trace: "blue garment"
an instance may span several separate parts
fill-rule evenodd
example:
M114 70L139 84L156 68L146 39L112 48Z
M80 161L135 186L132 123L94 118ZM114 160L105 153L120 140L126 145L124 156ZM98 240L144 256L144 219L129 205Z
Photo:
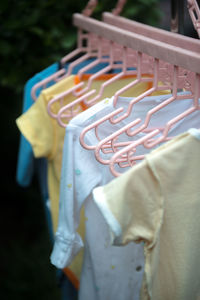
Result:
M91 58L87 60L78 64L78 65L73 68L72 73L73 74L77 74L80 69L84 67L93 62L96 58ZM108 66L108 63L103 63L105 62L101 63L100 63L93 67L84 73L89 74L94 74L96 73L107 66Z
M35 161L31 145L30 144L24 137L21 133L20 138L18 156L17 164L17 168L16 179L18 184L23 187L26 187L30 185L34 172L34 163ZM23 108L22 113L26 112L32 105L34 101L31 96L31 90L33 86L49 76L55 73L58 69L58 64L56 63L41 72L36 74L35 76L28 80L25 86L24 91L23 104ZM42 89L38 89L37 93L37 97L38 97ZM54 83L53 81L48 84L48 87L52 85Z

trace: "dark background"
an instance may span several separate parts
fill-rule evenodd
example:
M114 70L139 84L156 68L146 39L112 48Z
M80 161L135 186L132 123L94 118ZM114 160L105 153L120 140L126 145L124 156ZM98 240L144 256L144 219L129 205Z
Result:
M19 139L19 132L14 121L22 112L23 89L27 80L65 55L76 47L76 29L72 25L72 13L81 11L88 1L75 0L71 1L63 0L0 0L0 54L1 114L0 120L1 124L1 208L0 227L1 231L0 264L0 299L4 300L19 299L23 300L42 299L55 300L61 298L54 267L50 263L49 258L52 248L48 233L43 206L37 179L34 178L31 187L23 188L17 185L15 178ZM170 1L148 0L127 1L122 15L143 23L170 30ZM100 1L95 11L93 17L100 19L102 11L110 11L114 8L116 1ZM185 8L185 34L197 38L188 14ZM184 6L187 2L183 1Z

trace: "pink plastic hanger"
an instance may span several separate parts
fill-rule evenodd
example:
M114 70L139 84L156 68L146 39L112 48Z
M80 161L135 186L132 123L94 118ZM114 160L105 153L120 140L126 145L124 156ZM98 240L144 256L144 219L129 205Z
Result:
M69 64L67 74L64 68L37 84L33 87L31 93L32 97L36 102L37 96L36 98L36 93L37 89L42 88L46 88L47 84L51 81L55 81L56 82L63 79L65 77L70 75L74 67L91 57L97 57L97 51L99 48L99 41L98 37L94 34L90 33L85 33L78 27L78 48L71 53L67 55L61 59L61 65L64 65L68 61L74 58L77 54L82 54L83 51L87 53L82 56ZM83 15L90 16L96 6L98 1L89 1L86 7L82 13ZM122 11L123 7L126 2L125 0L118 0L116 6L113 10L113 14L116 16ZM83 73L99 63L96 59L94 62L88 65L80 70L77 75L81 77ZM104 52L104 55L108 54L109 46L108 41L101 39L101 45L105 44L105 49L107 44L107 52ZM83 45L84 40L88 46L84 47ZM108 58L104 58L104 61L104 62L108 61ZM78 96L74 90L73 94ZM115 44L115 51L117 47ZM111 23L112 25L112 21L108 21ZM122 28L124 26L122 23ZM103 62L102 58L101 61ZM105 21L106 23L106 18Z
M116 121L117 120L112 117L123 110L120 108L108 116L110 117L108 118L107 116L89 126L84 130L83 131L80 138L80 141L83 147L87 149L95 149L96 145L90 146L92 145L86 145L84 141L84 137L88 130L95 129L97 138L98 136L98 125L101 124L107 120L111 119L111 123L115 123ZM171 66L171 68L169 63L161 63L161 65L166 77L166 75L175 74L177 69L178 68ZM194 77L194 73L193 72L189 72L186 70L182 69L182 77L184 77L183 74L188 76L187 77L187 84L191 84L192 86L192 81ZM106 141L102 142L102 147L106 148L108 144L109 145L112 145L114 140L116 140L116 139L115 135L112 140L107 139ZM178 98L176 93L174 92L173 96L166 102L165 102L164 106ZM187 45L188 39L186 36L186 40L179 35L176 37L180 36L181 38L182 46L184 42L185 44L186 42L186 46L185 49L191 48ZM147 119L146 120L146 125L139 129L144 131L148 122L148 118L157 110L150 112ZM195 41L193 44L191 49L195 49L195 50L200 46L199 42ZM188 52L186 53L190 55L188 56L192 56L197 58L197 53L194 51L193 53L188 50ZM181 51L180 52L179 60L182 66L183 66L182 62L180 60L181 55L182 57L181 48L177 49L174 47L177 51L177 52ZM133 135L137 133L135 132L131 132L130 128L133 126L133 125L126 131L131 135L132 134ZM149 94L146 93L142 95L142 98L147 95ZM172 44L177 40L173 39L172 39ZM171 85L167 86L165 88L170 88L171 90ZM156 75L154 78L154 82L156 82ZM117 122L123 119L118 118ZM155 59L155 66L156 64L156 60L157 62L159 61ZM190 66L188 69L194 69ZM191 110L188 112L190 113L193 111ZM174 34L171 35L174 37ZM193 39L191 39L192 41L193 43ZM199 70L197 67L197 68L199 73ZM188 94L187 97L185 98L188 98ZM135 100L138 101L139 99ZM168 61L167 58L166 61ZM181 97L184 98L184 96ZM160 130L157 131L160 132ZM152 89L151 92L153 91ZM180 95L179 98L180 100ZM132 105L134 104L133 102Z
M168 43L177 47L182 47L182 48L196 52L200 52L200 45L199 40L197 40L193 38L187 37L180 34L170 32L147 25L124 18L120 16L105 12L104 14L103 12L103 18L104 22L117 26L121 28L126 29L131 32L133 32L141 34L147 37L149 37L159 41ZM123 89L117 93L115 95L115 99L114 103L116 106L117 99L120 94L124 91L126 90L126 87L123 91ZM83 146L87 149L87 146L81 138L81 142ZM137 83L135 81L132 86L132 84L130 84L127 88L131 87ZM197 10L198 6L196 4L195 8L196 6L197 15L199 14L199 10ZM122 1L123 5L127 1ZM118 122L116 118L114 122ZM90 127L90 129L88 130L90 130L94 127ZM112 117L111 121L111 123L113 119ZM106 118L105 121L107 120ZM87 128L86 131L87 133Z
M125 0L119 0L115 8L112 12L112 14L108 13L103 13L103 18L104 22L126 29L133 32L138 32L149 37L163 41L167 42L170 37L170 43L176 45L183 46L183 42L187 48L187 44L189 51L192 47L194 51L196 46L198 48L196 51L199 49L195 42L190 38L183 37L182 42L180 36L177 43L177 35L175 33L174 36L169 36L167 31L162 30L130 20L118 16L126 2ZM78 31L78 48L71 53L66 56L61 60L61 65L73 58L77 55L88 50L89 51L88 47L91 49L92 48L97 50L97 37L94 35L89 37L88 34L83 33L79 28ZM50 77L44 80L33 87L31 92L33 100L36 100L36 93L37 89L41 88L45 88L48 83L53 80L56 82L64 77L62 75L66 76L66 72L65 69L61 69ZM93 11L97 4L97 1L89 1L85 9L82 13L86 15L91 15ZM73 67L90 57L95 56L95 53L91 54L91 56L84 56L77 60L75 64L70 66L68 70L68 76L71 72ZM89 46L87 47L82 46L84 39ZM193 20L194 26L199 26L195 25L196 23L196 19ZM200 11L196 9L198 16ZM189 41L184 41L185 38ZM195 7L199 7L197 5Z
M105 160L101 158L101 151L105 153L104 148L111 148L109 152L107 149L107 153L119 151L117 147L122 147L128 144L133 142L118 143L117 146L115 145L120 135L125 133L128 137L133 137L142 132L142 133L155 130L148 127L150 121L154 114L166 106L175 101L180 101L184 99L192 99L196 102L194 94L195 87L193 83L195 82L195 73L189 73L184 75L183 70L179 70L178 66L173 66L173 77L170 81L173 83L169 85L172 89L172 95L169 95L168 99L165 100L161 103L150 110L147 114L143 124L139 126L134 130L132 130L133 126L138 125L141 120L137 118L137 123L132 122L115 132L111 135L102 140L96 145L95 150L95 155L97 160L102 163L107 164L109 163L109 160ZM166 141L169 139L168 134L169 130L166 124L166 128L157 128L161 134L163 131L162 141ZM177 122L184 117L196 110L196 105L194 107L185 112L181 114L181 118L174 118ZM160 142L160 138L153 142L149 141L149 145L155 145ZM181 89L189 91L187 94L181 94L177 92ZM135 98L134 103L138 102L137 98L141 98L140 96ZM171 124L170 120L167 124ZM147 149L148 146L145 145ZM110 147L107 146L110 145Z
M116 170L115 168L116 164L120 166L121 167L131 167L136 164L136 161L144 158L144 155L137 156L133 154L135 154L137 147L137 146L142 145L147 148L151 148L160 143L164 141L171 127L176 123L190 114L197 110L200 110L199 100L200 98L200 74L196 74L195 76L194 89L193 106L189 109L185 111L185 112L170 120L166 125L163 132L163 135L156 140L152 141L152 137L154 137L160 132L158 128L145 136L133 142L126 147L123 148L113 155L109 162L109 165L111 173L115 176L118 176L122 174Z
M99 41L98 37L94 34L90 33L83 33L85 32L78 27L77 49L76 49L62 58L60 62L62 67L69 61L74 58L78 55L83 55L71 63L70 63L67 71L63 68L54 74L45 79L34 86L31 91L31 97L35 102L37 98L36 94L38 89L42 89L46 88L48 83L52 81L56 82L70 75L74 67L90 58L97 56L97 52L99 48ZM81 13L86 16L91 16L94 10L98 3L98 0L89 0L89 1L85 8ZM116 11L121 12L122 8L121 0L119 0L116 6ZM85 71L98 64L98 61L95 61L85 68ZM101 38L101 45L105 43L106 45L106 40ZM80 70L78 75L82 75L81 74ZM109 50L108 48L107 54ZM86 44L86 46L83 45Z
M64 64L74 58L78 55L82 55L82 56L75 61L77 62L72 65L73 64L70 64L68 70L67 74L66 75L66 70L64 68L38 83L38 84L34 85L31 91L31 96L34 101L38 100L37 99L36 93L38 89L42 88L42 89L46 88L47 84L52 81L56 82L60 80L65 76L66 76L70 75L73 68L73 67L87 59L96 55L94 50L98 51L98 46L97 39L96 35L91 33L84 33L84 31L79 28L78 29L77 44L77 48L73 51L65 56L61 59L61 65L64 66ZM89 0L85 8L82 12L85 16L90 16L93 12L98 2L97 0ZM83 53L87 53L85 54L83 55ZM86 46L83 45L86 44Z
M91 31L96 34L108 39L109 37L116 42L124 45L128 47L136 50L140 49L148 54L149 54L153 51L158 58L164 59L165 57L169 58L170 62L175 62L175 61L179 63L183 66L187 66L190 60L190 66L195 69L198 66L195 66L194 61L198 57L198 53L192 54L186 50L177 47L172 47L171 45L167 45L161 42L150 39L145 36L145 39L141 36L122 30L118 28L117 29L113 27L90 18L86 18L78 14L75 14L74 17L75 26L76 25L82 28L83 25L84 29L90 32ZM178 56L177 53L177 48L178 48Z
M90 107L91 106L99 100L100 100L103 94L105 88L110 84L126 75L135 75L137 71L133 70L128 70L127 68L131 66L133 67L134 60L131 60L130 57L134 58L132 54L129 50L129 55L127 55L127 51L128 52L126 48L122 49L122 55L120 56L120 60L123 56L123 63L122 65L116 64L114 63L115 59L113 57L113 46L115 46L111 44L111 48L110 59L109 65L102 70L98 72L91 76L88 88L87 88L79 93L79 98L72 102L62 107L59 111L57 115L57 119L59 124L63 127L67 127L67 122L81 110L81 106L79 106L80 109L78 110L76 109L78 104L80 105L82 101L86 107ZM87 99L97 91L93 90L90 93L90 89L92 85L93 80L97 78L101 75L110 70L114 69L115 68L122 68L121 72L115 75L111 78L107 80L102 84L100 89L97 94L91 99ZM50 106L51 105L51 101L50 100L49 105ZM59 95L58 98L56 99L59 99ZM86 94L84 93L87 92Z
M113 45L115 44L111 42L113 41L107 41L107 50L106 54L103 50L101 45L99 49L98 57L94 62L83 68L79 71L77 75L80 76L87 70L94 66L95 65L97 65L102 62L107 62L108 66L105 67L99 71L94 74L89 78L87 86L78 93L74 94L74 95L78 97L78 96L82 95L90 90L93 82L96 79L100 76L105 74L110 71L116 68L120 68L119 64L116 65L115 62L121 60L121 57L123 49L122 49L117 45ZM105 55L109 56L105 58L104 55Z
M134 121L119 130L109 137L106 138L99 143L95 149L95 155L97 160L104 164L110 164L110 168L113 175L117 176L120 174L114 168L114 164L118 164L120 167L124 167L131 166L136 163L136 161L144 158L144 155L136 156L135 153L137 146L142 145L147 148L151 148L155 146L164 141L171 139L168 135L170 129L173 125L186 117L195 111L200 109L199 103L200 93L200 76L199 74L184 70L175 66L167 66L173 68L173 95L168 99L147 113L146 119L143 125L135 130L136 131L131 131L131 127L134 126L140 122L140 119L135 120L135 125ZM148 135L140 139L136 142L116 143L117 139L119 135L125 132L130 136L133 136L140 132L144 132L147 127L151 117L154 113L170 103L175 100L188 99L193 98L193 106L189 109L167 122L165 126L162 130L158 129L154 130ZM100 151L105 152L105 148L110 146L112 149L112 151L107 151L108 153L112 152L118 152L110 160L102 159L100 156ZM188 90L193 94L189 95L178 95L178 85L185 90ZM158 134L158 133L162 133L162 136L156 139L149 139ZM118 147L126 146L126 144L129 145L120 151Z
M78 94L80 97L74 101L62 107L59 111L57 115L57 120L60 126L66 127L69 120L81 111L81 105L78 110L76 106L82 102L84 102L85 107L89 107L96 103L103 95L104 90L108 85L113 83L114 81L118 80L124 76L129 75L137 75L134 81L125 88L125 90L141 82L152 82L152 64L153 60L150 57L143 55L144 61L143 68L138 68L138 70L127 70L132 67L137 68L138 60L137 56L137 52L130 49L125 48L127 47L122 47L122 54L120 54L119 58L113 58L113 42L111 45L110 61L109 65L102 70L98 72L91 76L89 80L89 86L85 89L81 90ZM85 98L83 93L88 91L91 87L93 80L106 72L115 68L122 68L121 72L111 78L107 80L102 84L98 94L91 99L87 98L95 93L93 89L90 94L86 93ZM118 59L122 60L122 65L116 64L113 62ZM144 77L141 72L142 72L150 74L145 76ZM56 101L62 98L60 96L56 97ZM52 99L48 105L50 106L54 99ZM48 113L52 116L51 112ZM164 86L163 89L167 89ZM119 47L116 48L119 50Z
M134 75L136 71L129 71L124 68L130 67L134 65L134 53L129 51L127 59L128 62L126 63L124 58L122 64L117 63L116 65L115 61L119 61L124 57L124 53L127 49L124 49L118 45L117 46L113 43L111 41L107 41L107 45L105 42L100 44L98 51L98 56L96 60L85 67L80 69L77 75L81 79L83 73L101 62L106 62L110 64L94 74L89 78L87 86L83 88L83 82L68 91L57 96L49 101L47 110L50 116L54 118L58 117L58 121L61 126L66 126L66 124L62 122L61 118L67 118L66 122L67 121L77 114L81 108L77 110L77 106L79 102L84 102L89 107L102 97L105 87L107 86L116 80L120 79L123 75ZM90 93L92 85L95 79L109 71L116 69L122 68L122 72L114 76L109 80L103 83L99 92L95 97L88 102L87 100L88 96L94 94L95 90L91 93ZM79 98L73 102L63 107L64 103L63 98L70 93ZM61 109L59 114L55 114L52 109L55 102L60 102ZM68 110L72 113L63 114L63 113ZM84 98L83 93L86 93ZM104 55L109 56L105 58ZM106 45L108 50L105 49ZM76 107L76 109L73 108Z
M101 62L109 62L109 65L103 69L91 76L86 87L76 92L76 88L72 90L73 96L80 97L73 102L63 107L63 97L69 93L67 92L58 96L57 96L48 103L48 112L52 118L56 118L55 113L50 109L53 108L52 104L56 102L61 100L60 104L61 108L57 116L58 123L65 128L67 122L81 110L81 107L78 109L78 103L83 102L88 107L94 104L98 100L102 97L105 87L117 80L121 78L125 75L133 75L137 72L133 71L128 71L126 67L132 67L136 66L137 56L136 58L137 53L131 49L126 49L119 45L115 44L111 41L107 40L107 45L110 50L110 53L103 51L104 44L101 41L98 53L98 58L93 62L80 70L77 74L81 80L82 74L87 70ZM99 92L94 98L88 100L88 96L94 95L95 91L94 90L90 91L93 81L101 75L116 68L121 68L119 67L123 68L121 72L110 79L103 83ZM116 10L115 14L121 12L125 1L118 1L115 10ZM122 64L115 64L115 61L120 61L122 58ZM106 54L109 54L109 58L102 57ZM99 37L102 41L106 40ZM86 93L84 98L83 94ZM61 120L64 119L65 121Z
M179 34L169 32L159 29L153 28L150 26L142 24L120 17L113 17L113 15L108 13L104 13L104 19L107 23L111 23L115 25L119 25L132 31L139 32L141 31L145 36L149 36L159 41L159 39L162 41L166 40L170 44L175 46L174 49L179 45L186 50L191 50L195 52L195 53L200 50L200 45L199 41L194 39L183 36ZM128 116L131 110L132 102L129 107L128 111L123 115L119 117L114 119L113 114L104 118L104 122L107 120L114 124L120 121ZM97 132L98 125L102 123L100 121L99 124L94 123L93 125L89 126L82 132L80 140L81 143L84 148L88 149L89 146L84 142L84 137L86 133L94 128ZM116 106L118 96L128 88L135 85L138 82L133 82L133 83L117 92L114 97L114 106ZM154 85L153 89L148 91L145 95L146 96L152 92L156 90ZM160 61L160 66L162 63ZM114 116L118 115L116 113ZM117 111L121 112L122 110Z
M111 70L112 69L121 67L114 64L114 60L120 60L122 55L122 51L123 51L122 47L118 45L114 45L113 42L94 35L89 32L84 35L91 36L96 36L96 45L98 45L98 56L96 60L79 70L77 75L81 79L83 73L101 62L109 62L109 66L106 67L95 74L89 79L88 86L83 88L83 82L74 87L67 91L55 97L49 101L47 108L48 113L52 118L56 118L57 116L53 110L53 105L55 102L59 102L62 108L64 102L64 98L71 93L75 96L79 98L73 103L73 107L69 107L70 112L63 114L63 112L68 108L60 110L60 114L58 117L58 123L62 126L66 126L62 121L60 115L61 115L68 119L68 120L74 116L80 111L80 107L78 108L77 104L83 100L86 100L88 96L90 96L95 93L95 90L90 90L93 80L102 74ZM74 66L78 65L82 61L89 58L88 53L86 55L77 60L70 64L67 75L66 74L62 77L59 78L59 80L66 76L70 74ZM119 12L118 6L120 6L120 12L122 9L121 1L118 1L116 8ZM102 94L104 89L103 85L100 94ZM85 14L90 15L91 14L90 10ZM85 95L85 97L81 96L88 91ZM132 61L133 56L129 57ZM109 82L106 83L105 86L109 84ZM118 76L116 74L116 80ZM95 6L97 3L95 1ZM85 12L83 10L83 15ZM81 31L79 27L79 32ZM100 97L100 95L95 98Z
M106 40L101 38L102 37L98 37L98 51L96 60L82 68L78 71L77 75L81 81L81 79L83 74L87 71L96 66L102 62L108 62L109 60L109 59L108 55L110 50L110 46L109 41ZM78 96L77 94L76 96Z
M149 66L152 69L151 74L153 74L153 78L146 77L142 77L143 62L142 57L142 53L138 53L137 79L133 82L129 84L115 93L113 102L113 106L116 107L118 97L125 91L141 82L153 82L152 87L146 91L142 94L130 101L127 112L123 113L124 109L122 108L118 108L113 112L107 115L103 118L86 127L81 133L80 138L80 142L82 146L86 149L95 149L96 145L90 146L92 145L87 145L84 139L88 131L93 130L97 133L99 125L100 125L106 121L109 121L112 125L120 122L126 118L130 115L134 105L135 104L143 99L147 96L151 95L153 92L161 90L172 90L172 71L170 68L168 73L167 70L167 63L165 67L164 61L159 63L159 59L152 59L150 64L150 60L148 60ZM161 81L165 84L159 85L159 81ZM147 67L146 62L145 63L145 67Z
M62 93L56 96L49 101L47 105L47 110L50 116L55 119L58 118L58 112L56 113L54 112L53 107L56 102L58 102L61 108L64 106L64 98L70 94L72 94L76 97L79 97L74 103L73 107L69 109L69 113L65 113L64 116L65 119L69 120L73 117L80 112L81 108L77 104L83 101L81 100L85 97L81 97L81 95L88 91L88 92L85 96L86 98L90 96L95 93L95 90L90 90L90 86L92 85L92 81L99 76L99 74L103 73L111 68L106 67L93 75L89 80L88 86L83 88L85 82L81 82L65 92ZM101 62L106 62L109 60L107 58L105 59L101 57L108 53L108 48L111 52L108 41L102 41L102 39L98 38L99 44L98 55L96 60L92 63L83 68L79 71L79 74L82 75L82 71L84 71L88 69ZM77 60L71 64L70 63L70 67L72 65L71 69L77 64ZM59 124L64 127L64 123L60 120L58 120ZM60 112L63 112L68 110L66 109ZM78 63L80 63L79 59Z
M82 96L80 98L73 102L61 108L58 114L58 122L62 127L66 126L66 123L62 121L62 118L70 118L70 113L69 113L71 110L71 117L75 115L74 112L73 106L77 106L79 102L83 101L86 106L88 107L92 105L98 100L101 98L104 88L115 80L119 79L126 74L124 70L124 68L120 74L119 74L113 78L104 83L101 88L99 94L94 97L93 99L87 100L88 95L87 93L85 98L81 95L85 92L89 91L90 87L91 89L91 84L94 78L96 78L101 74L103 74L103 72L108 71L112 68L113 68L113 64L111 62L110 66L107 67L103 70L95 74L90 78L88 86L85 89L81 90L78 94L74 93L74 95L78 96ZM124 89L121 91L123 91L135 85L140 82L145 81L152 81L152 79L147 78L143 78L143 80L141 76L138 76L136 81L132 83ZM137 57L137 52L131 49L128 50L132 50L132 54L134 52L135 59L134 60L133 67L137 66L137 62L136 55ZM152 71L149 62L147 65L148 67L146 71L148 73L152 74ZM143 53L143 58L146 58L146 61L151 60L153 63L153 60L148 56L144 54ZM88 66L87 66L78 73L82 74L83 70L84 71L88 69ZM151 27L146 34L146 32L145 31L146 36L151 30L154 31L153 27ZM122 7L119 9L117 9L118 12L121 11ZM99 57L98 62L98 64L101 60ZM67 114L65 113L68 109L69 112ZM144 67L144 63L143 66L143 71L145 71ZM126 2L122 0L123 4ZM148 92L150 93L153 91L151 90ZM118 5L121 2L119 1ZM95 62L91 64L93 65ZM80 111L79 109L77 113ZM177 42L177 39L173 39L176 40ZM123 24L122 27L124 26Z
M47 84L52 81L58 82L60 80L70 75L74 67L85 61L90 58L95 57L97 56L98 46L98 40L96 36L92 34L83 34L81 30L79 28L78 33L78 48L73 51L69 54L61 59L61 64L63 65L75 57L79 54L86 52L86 53L77 59L70 63L67 72L64 68L58 71L49 77L34 85L31 91L31 95L34 101L37 99L36 94L37 90L41 88L46 88ZM82 46L84 41L87 43L87 46Z

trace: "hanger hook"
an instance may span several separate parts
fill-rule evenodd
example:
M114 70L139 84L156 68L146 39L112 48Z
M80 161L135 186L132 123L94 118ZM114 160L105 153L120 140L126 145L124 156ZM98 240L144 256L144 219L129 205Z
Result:
M98 1L96 0L89 0L89 1L86 6L82 12L82 14L85 16L89 16L87 17L91 16L98 3Z
M119 15L123 9L125 4L126 4L126 0L118 0L118 1L115 7L112 11L112 14L117 15Z

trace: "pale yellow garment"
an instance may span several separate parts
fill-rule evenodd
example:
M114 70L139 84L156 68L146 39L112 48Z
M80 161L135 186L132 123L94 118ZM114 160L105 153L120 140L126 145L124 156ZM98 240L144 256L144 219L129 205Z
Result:
M112 230L112 240L114 244L126 244L132 241L139 242L144 240L145 264L145 272L141 294L141 300L200 300L200 262L199 258L200 244L200 228L199 224L200 210L200 169L199 165L200 157L200 132L192 128L192 134L187 132L178 136L150 153L146 157L143 161L122 175L103 187L99 187L94 190L95 200L105 217Z
M16 122L20 130L32 146L35 157L46 157L48 161L48 187L51 209L54 234L56 232L57 226L59 207L59 194L60 178L62 159L62 150L65 133L65 129L59 126L56 120L50 117L47 112L47 105L48 101L60 93L74 86L74 76L66 78L52 86L42 91L39 97L30 109L16 120ZM83 256L83 251L80 252L75 259L72 264L68 267L79 280L80 276ZM80 225L78 231L81 236L84 236L84 213L82 209L80 221ZM65 99L65 103L69 103L75 99L75 97L69 94ZM59 104L55 104L53 107L55 113L59 108ZM70 273L70 279L75 283Z
M42 91L38 99L27 112L20 116L16 121L17 125L22 133L30 143L32 146L35 158L46 157L48 160L48 185L51 208L53 227L54 234L56 232L58 220L59 206L59 197L60 179L62 160L62 150L64 141L65 131L63 127L59 126L56 120L50 117L47 111L47 103L55 96L67 90L75 85L75 76L73 75L64 79L52 86ZM103 98L113 96L116 91L131 82L134 78L124 78L113 83L106 87L100 100L105 99ZM122 96L129 97L134 97L139 95L151 87L146 81L138 84L122 94ZM80 277L83 251L81 251L73 261L69 267L79 280ZM84 241L84 213L82 210L81 214L80 225L78 231ZM104 76L104 80L95 80L90 88L99 91L99 90L103 82L105 82L106 76ZM66 104L71 102L77 98L71 94L64 98L64 103ZM54 114L58 111L60 107L59 103L55 103L53 107ZM168 93L169 91L154 93L155 94Z

